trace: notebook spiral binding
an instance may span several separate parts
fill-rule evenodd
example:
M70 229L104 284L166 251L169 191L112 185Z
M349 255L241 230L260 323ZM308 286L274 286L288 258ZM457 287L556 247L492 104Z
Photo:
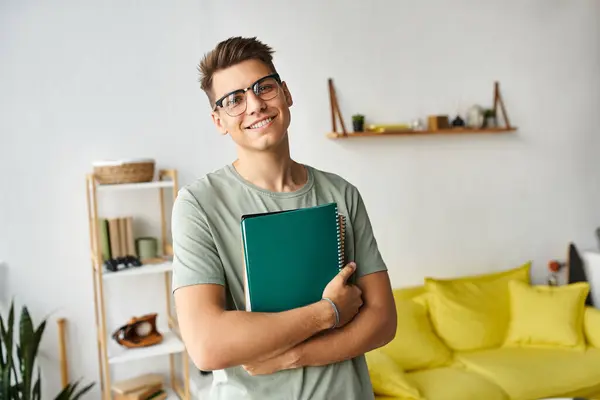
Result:
M336 227L337 233L338 255L338 269L340 270L344 267L345 261L345 237L346 223L345 216L341 215L336 206L337 229Z

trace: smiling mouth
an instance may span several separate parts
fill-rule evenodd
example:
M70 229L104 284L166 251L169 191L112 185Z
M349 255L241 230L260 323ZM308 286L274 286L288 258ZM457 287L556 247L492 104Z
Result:
M275 117L269 117L256 123L248 127L247 129L257 129L262 128L262 127L267 125L272 122Z

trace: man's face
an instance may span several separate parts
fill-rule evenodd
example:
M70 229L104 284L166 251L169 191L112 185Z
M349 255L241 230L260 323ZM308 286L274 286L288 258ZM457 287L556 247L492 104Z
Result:
M264 151L278 146L286 136L290 121L290 113L289 108L292 104L292 99L285 83L279 84L272 79L257 85L260 92L258 97L251 88L244 93L228 96L223 102L223 107L218 107L212 114L213 121L221 133L230 135L237 145L247 150ZM257 60L248 60L217 72L213 76L213 92L216 100L237 90L247 88L262 78L273 73L266 65ZM234 107L235 103L240 105Z

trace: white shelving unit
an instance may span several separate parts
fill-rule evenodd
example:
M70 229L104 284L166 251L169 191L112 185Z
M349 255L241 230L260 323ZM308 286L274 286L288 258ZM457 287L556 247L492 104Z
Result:
M172 264L170 261L166 261L162 263L151 264L147 264L140 267L133 267L120 271L114 272L104 269L103 275L103 279L107 281L125 278L135 276L164 273L172 271Z
M174 181L154 181L152 182L137 183L115 184L99 184L97 187L98 191L104 192L111 191L134 190L154 189L159 188L170 188L174 187Z
M183 342L173 330L162 331L163 337L162 343L143 348L131 349L124 349L115 343L111 342L108 349L108 356L109 364L115 364L154 357L179 353L185 351L185 347Z
M140 183L110 184L99 184L94 174L87 174L86 179L92 270L94 281L94 300L98 345L98 354L102 400L112 400L111 379L111 367L131 362L163 356L169 356L170 378L165 388L168 393L167 400L191 400L190 393L189 359L186 352L185 346L179 333L176 319L171 310L171 284L170 274L172 270L172 247L167 239L167 228L164 196L165 190L169 190L175 200L178 190L177 172L173 170L160 170L156 181ZM162 252L164 259L160 262L147 263L138 267L132 267L114 272L107 270L104 266L100 237L98 207L98 192L113 192L125 190L159 191L162 240ZM129 348L120 345L112 339L111 333L106 324L106 309L104 295L104 285L117 280L135 279L141 275L163 274L165 283L166 313L167 327L156 327L164 337L160 343L145 347ZM182 360L182 368L183 382L178 382L175 369L175 355L180 355Z

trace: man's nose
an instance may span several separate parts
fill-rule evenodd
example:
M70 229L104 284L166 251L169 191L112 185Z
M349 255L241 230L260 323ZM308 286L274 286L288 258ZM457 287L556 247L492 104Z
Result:
M246 113L250 115L254 113L258 112L266 108L266 103L251 90L246 93L246 98L247 106Z

